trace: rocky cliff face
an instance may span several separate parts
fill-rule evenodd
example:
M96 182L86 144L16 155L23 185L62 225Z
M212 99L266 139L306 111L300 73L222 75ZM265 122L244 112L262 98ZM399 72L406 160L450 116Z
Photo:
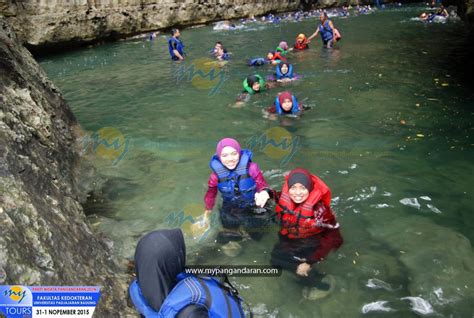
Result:
M126 313L127 288L125 278L116 274L121 271L112 258L108 245L90 230L78 199L80 194L76 186L79 156L75 148L78 128L76 121L68 106L55 86L51 83L27 50L18 43L13 32L4 19L0 18L0 241L0 284L47 285L103 285L102 296L97 317L118 317L118 312Z
M216 20L242 17L252 15L260 15L272 11L278 12L295 10L299 5L299 0L255 0L251 1L237 0L209 0L205 1L181 0L25 0L21 1L13 0L7 0L4 4L0 4L0 13L6 16L22 42L32 47L75 43L128 35L180 25L198 24Z

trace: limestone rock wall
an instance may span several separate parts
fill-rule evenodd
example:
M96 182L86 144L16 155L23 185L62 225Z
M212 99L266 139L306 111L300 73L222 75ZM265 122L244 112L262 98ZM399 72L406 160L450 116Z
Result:
M0 284L45 285L103 285L102 296L97 317L118 317L117 313L127 313L130 309L126 306L127 294L126 278L116 273L123 272L112 258L112 254L104 240L91 231L79 202L80 193L76 185L79 173L76 145L78 127L75 118L58 90L49 80L28 51L17 40L5 19L0 16Z
M30 47L43 46L53 46L59 43L67 44L90 41L98 39L123 36L180 25L186 25L197 24L217 20L264 14L268 12L279 12L296 10L300 4L298 0L253 0L249 1L237 0L205 0L89 0L6 0L0 7L0 13L7 17L21 41Z

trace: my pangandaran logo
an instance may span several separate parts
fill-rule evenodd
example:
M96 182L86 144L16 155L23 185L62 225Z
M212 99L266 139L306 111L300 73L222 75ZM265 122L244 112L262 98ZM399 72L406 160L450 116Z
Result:
M211 213L208 224L204 224L204 221L202 217L205 208L203 204L193 203L191 204L187 204L182 210L177 212L173 212L167 215L165 219L165 224L169 227L180 227L185 235L186 236L190 237L199 242L201 242L206 239L210 232L211 227L217 222L216 213Z
M247 145L248 148L255 152L258 151L264 152L268 157L275 159L281 159L280 166L285 166L294 156L299 149L300 143L300 136L294 136L284 128L278 127L272 127L261 134L253 136L248 140Z
M4 296L9 298L14 301L20 304L25 297L27 291L25 290L20 286L13 286L9 288L11 289L6 290L3 292Z
M183 81L184 80L189 82L198 89L205 90L209 89L209 96L215 95L219 90L227 79L225 71L219 66L219 62L208 58L199 58L189 64L185 63L175 66L174 75L177 82Z
M129 139L124 136L119 130L113 127L104 127L99 130L83 138L83 150L90 150L102 158L112 160L112 164L115 165L123 159L128 152L129 148Z

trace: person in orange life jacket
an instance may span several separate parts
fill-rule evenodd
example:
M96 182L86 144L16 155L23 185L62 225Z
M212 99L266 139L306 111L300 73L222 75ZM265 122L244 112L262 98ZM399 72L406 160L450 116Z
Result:
M325 183L316 176L311 174L305 169L298 168L291 171L285 180L281 194L274 196L278 198L276 209L277 217L281 223L281 227L279 235L279 240L272 252L271 264L293 271L298 275L304 277L309 276L313 265L326 257L330 251L339 247L343 241L339 231L339 225L330 207L331 197L330 190Z
M308 39L308 43L310 43L312 39L318 35L319 32L321 34L321 38L325 47L329 48L333 47L334 44L340 37L337 36L335 26L334 28L333 22L329 20L326 12L321 12L320 15L320 19L321 23L317 29Z
M239 231L240 226L247 230L253 239L261 239L262 233L258 229L267 225L272 221L273 213L264 209L267 202L270 197L267 183L261 171L256 163L252 162L252 153L246 149L241 149L240 145L235 139L229 138L223 138L217 145L215 155L211 158L210 165L212 172L208 181L208 189L204 198L206 209L204 213L204 222L209 224L209 218L215 203L218 190L223 198L222 206L220 210L220 220L225 230L218 234L217 238L219 242L224 244L232 240L241 240L242 237Z
M135 262L136 279L130 284L129 295L138 312L145 318L158 317L194 318L215 317L245 317L242 306L242 302L236 290L227 281L223 282L213 277L191 275L185 272L186 260L186 249L183 235L180 229L164 229L149 232L141 238L137 245L134 258Z
M309 48L308 44L308 40L304 34L299 34L296 39L295 46L294 44L294 49L299 50L304 50Z

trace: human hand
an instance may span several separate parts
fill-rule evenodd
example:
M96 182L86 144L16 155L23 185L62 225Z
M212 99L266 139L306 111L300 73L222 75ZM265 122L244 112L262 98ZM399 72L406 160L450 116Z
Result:
M255 194L255 204L259 207L263 208L270 197L267 191L263 190Z
M308 263L304 262L304 263L299 264L297 268L296 273L297 275L307 277L309 274L310 269L311 271L311 265Z

